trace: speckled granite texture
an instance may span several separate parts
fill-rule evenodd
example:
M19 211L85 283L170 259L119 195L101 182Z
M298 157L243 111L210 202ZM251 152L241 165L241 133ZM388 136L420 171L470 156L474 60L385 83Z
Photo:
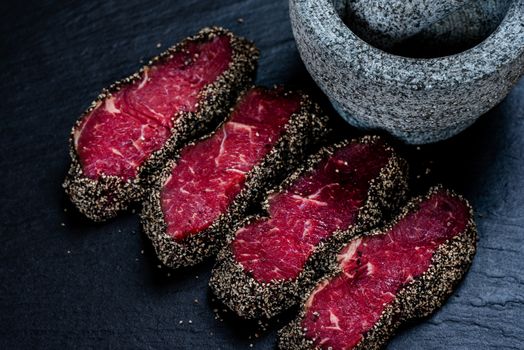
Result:
M418 144L434 142L448 138L467 128L481 115L501 101L524 71L524 1L516 0L512 2L502 22L492 35L473 48L454 55L428 59L407 58L387 53L368 44L355 35L342 21L340 3L335 7L332 0L290 0L290 14L294 34L300 54L309 72L320 87L328 96L339 113L352 125L368 129L382 129L409 143Z
M351 27L356 34L377 46L383 46L390 47L406 38L414 35L461 8L478 0L413 0L409 1L401 0L334 0L333 3L343 18L355 25Z
M470 2L466 5L454 11L450 12L448 16L424 28L412 36L406 38L390 48L390 52L401 54L405 52L412 53L416 53L412 48L423 48L428 57L436 57L459 52L477 45L495 31L506 15L511 2L507 0L483 0Z

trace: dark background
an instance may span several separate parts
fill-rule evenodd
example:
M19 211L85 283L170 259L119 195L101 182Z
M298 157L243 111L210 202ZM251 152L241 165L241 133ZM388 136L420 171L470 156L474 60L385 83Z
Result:
M104 86L138 69L140 62L207 25L222 25L255 41L262 53L257 82L266 85L281 83L310 90L326 105L325 101L310 79L297 54L287 14L287 0L232 0L150 1L129 0L119 1L3 1L0 6L0 94L1 98L0 161L0 348L69 348L226 349L249 348L269 349L275 347L275 331L290 315L285 316L264 333L255 325L237 320L212 299L207 287L211 263L176 272L160 268L150 245L141 232L136 215L127 213L105 224L93 224L79 215L64 196L61 183L68 167L67 138L75 120ZM463 193L475 206L480 238L478 253L466 279L444 307L430 318L404 329L390 344L389 349L447 349L524 348L524 100L524 80L520 82L506 100L464 133L449 141L428 147L403 149L412 162L414 182L419 185L439 181ZM425 173L426 166L432 170L429 175L416 176Z

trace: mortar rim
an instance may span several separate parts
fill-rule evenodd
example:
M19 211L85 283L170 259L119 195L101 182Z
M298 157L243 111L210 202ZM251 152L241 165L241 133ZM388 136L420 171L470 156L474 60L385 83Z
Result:
M380 82L390 82L417 90L438 87L445 87L468 83L475 81L496 73L503 67L524 58L524 0L513 0L504 18L495 31L481 42L471 48L452 55L432 58L415 58L396 55L385 51L368 43L356 35L342 20L336 10L332 0L289 0L290 7L297 11L297 15L302 18L302 24L308 27L309 35L324 38L315 42L321 46L315 49L330 52L330 58L337 67L353 67L352 72L356 71L365 78ZM509 48L504 55L493 54L502 44ZM523 40L513 40L505 34L508 30L520 36ZM331 21L322 20L327 16L334 19ZM520 75L524 74L524 67L520 67ZM343 33L337 36L333 33ZM315 9L310 5L316 5ZM490 55L486 60L486 54Z

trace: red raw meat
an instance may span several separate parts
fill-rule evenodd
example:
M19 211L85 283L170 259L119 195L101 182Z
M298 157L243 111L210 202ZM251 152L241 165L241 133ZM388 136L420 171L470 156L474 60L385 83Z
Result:
M303 268L305 263L319 242L330 237L336 230L345 230L356 224L359 210L365 202L372 179L376 179L392 157L392 151L381 142L372 143L353 143L339 149L332 155L320 162L313 171L300 178L282 192L270 195L268 199L268 217L255 221L239 230L232 244L235 259L260 282L267 282L296 278Z
M189 141L210 131L226 117L227 111L238 95L251 81L254 74L258 52L253 44L221 28L205 28L196 35L185 40L153 59L137 73L104 90L76 124L71 135L71 167L64 183L64 188L80 211L93 220L100 221L111 217L142 197L149 181L181 147Z
M324 280L315 287L306 300L299 327L311 348L334 349L372 348L376 348L387 340L384 331L377 330L385 325L384 318L388 313L398 309L398 305L408 306L396 316L391 316L390 320L396 325L404 315L414 314L417 302L422 300L423 315L440 304L443 299L441 295L451 293L453 286L468 267L474 253L475 235L470 208L466 201L443 190L439 189L431 192L426 198L417 200L391 228L382 231L352 239L338 254L336 258L341 273ZM395 305L395 301L407 294L403 289L421 279L424 274L429 275L426 280L439 276L444 278L445 282L440 284L431 283L432 288L413 288L413 298L406 297L404 301ZM443 274L432 265L447 258L452 268ZM456 250L451 253L442 246L454 244L450 242L455 242ZM283 348L300 348L285 342ZM372 331L382 332L380 336L372 337ZM428 306L427 300L432 300L433 307Z
M171 134L174 121L182 115L178 112L195 112L199 93L203 87L212 82L227 69L231 61L232 51L229 36L221 35L204 42L189 42L182 51L174 52L172 57L160 64L144 69L141 79L121 89L99 103L82 121L74 130L74 144L85 175L92 179L98 179L102 174L121 177L126 180L136 176L139 168L152 153L162 148Z
M405 164L381 138L368 136L356 141L343 143L323 149L320 153L312 157L307 166L292 175L279 190L270 194L265 204L267 216L250 218L236 233L232 242L220 255L211 277L210 286L218 297L239 315L246 318L271 317L298 302L304 290L315 283L315 261L323 258L327 247L380 223L383 215L394 209L403 198L406 190Z
M310 102L306 95L285 91L281 88L271 90L255 87L245 92L238 101L228 120L217 129L214 133L184 147L173 161L165 168L145 203L142 216L145 232L151 237L160 259L167 265L173 267L192 265L213 254L225 243L226 237L245 215L249 207L260 201L263 193L280 181L297 166L312 144L328 131L325 124L327 119L321 114L317 106Z
M221 126L213 136L183 149L170 177L164 185L161 195L162 209L167 226L167 233L179 241L190 235L197 234L211 225L229 206L242 189L245 183L247 173L266 156L278 140L290 118L300 108L300 98L298 94L285 96L254 88L249 91L239 103L228 121Z

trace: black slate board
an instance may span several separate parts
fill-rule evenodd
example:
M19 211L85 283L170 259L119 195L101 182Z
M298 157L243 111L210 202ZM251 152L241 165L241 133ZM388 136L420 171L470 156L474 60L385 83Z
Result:
M275 324L264 333L255 325L236 320L211 299L207 286L211 262L195 268L172 273L159 267L149 243L141 234L136 215L128 213L106 224L93 224L77 214L63 194L61 183L68 167L67 138L72 124L103 87L137 69L141 61L207 25L220 24L255 41L262 52L257 82L266 85L281 83L312 90L326 106L326 101L310 79L298 56L292 36L285 1L250 0L126 1L76 1L13 1L0 4L1 121L0 126L0 225L0 348L63 349L67 348L226 349L250 348L270 349L275 347ZM524 80L520 82L507 99L462 135L443 143L421 148L405 148L414 166L413 182L421 188L423 184L440 181L465 194L476 208L480 237L479 250L470 273L443 309L430 318L405 329L391 343L388 349L449 349L524 348L524 91ZM433 171L425 176L426 166ZM354 133L349 127L343 132Z

